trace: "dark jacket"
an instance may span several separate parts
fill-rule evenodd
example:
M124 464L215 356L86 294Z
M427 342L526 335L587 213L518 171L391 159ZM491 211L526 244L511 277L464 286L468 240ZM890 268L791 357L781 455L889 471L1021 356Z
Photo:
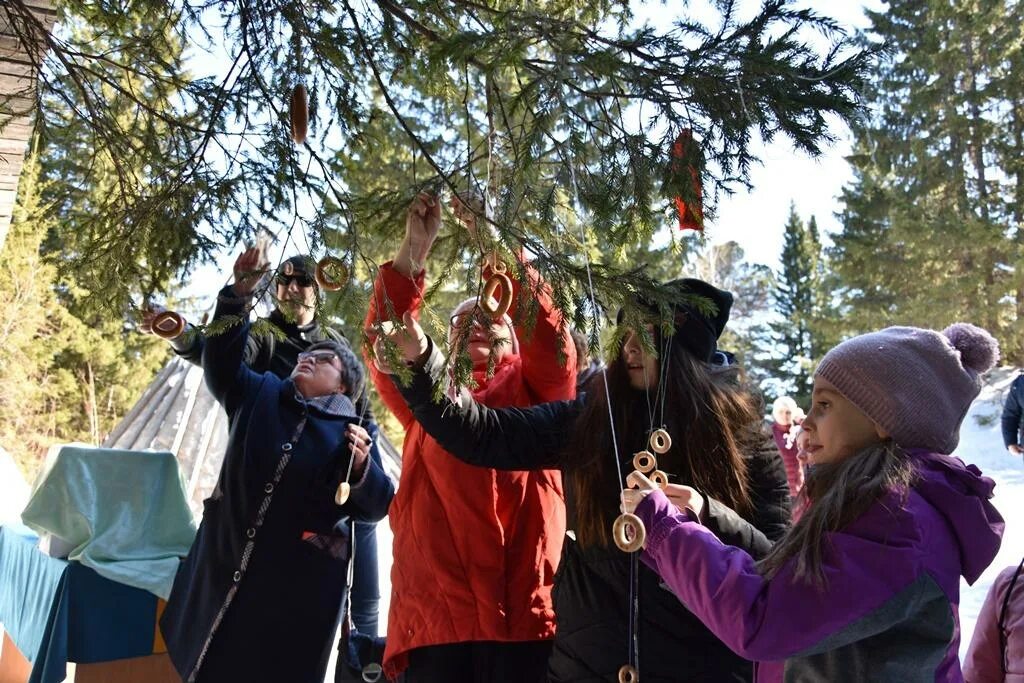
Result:
M573 424L584 406L585 398L543 404L529 408L490 409L473 401L464 391L457 407L433 402L434 381L444 381L444 359L435 347L422 371L415 373L411 385L400 388L417 420L446 450L467 463L499 469L518 470L559 467ZM549 681L616 681L619 668L627 662L627 627L630 556L613 547L584 549L567 535L554 587L557 632L549 668ZM752 676L752 664L737 657L676 600L651 569L639 563L639 672L644 682L669 681L749 681ZM720 502L710 498L706 526L725 542L758 557L763 556L788 527L790 515L788 486L783 466L771 441L766 439L765 447L748 458L749 481L755 512L752 524ZM573 514L572 477L564 477L570 528Z
M334 328L322 327L316 324L300 327L286 318L280 310L276 309L264 320L275 326L285 335L285 339L277 339L268 331L248 334L243 353L243 362L257 373L270 372L282 379L287 379L296 365L298 354L318 342L330 339L349 346L348 340L342 332ZM366 634L377 635L378 629L380 595L377 554L376 524L358 523L356 527L356 555L352 585L352 615L357 629ZM200 365L207 339L196 328L190 328L188 334L172 342L172 348L177 355L196 365ZM356 409L368 423L374 420L371 404L365 386L355 401ZM230 295L230 285L222 291ZM234 315L244 315L244 311L239 310Z
M161 625L171 659L184 680L319 683L323 678L345 591L352 519L371 522L383 518L394 492L375 447L362 477L344 507L334 504L334 492L346 473L349 455L344 432L358 418L330 415L297 400L293 381L251 371L242 361L249 328L247 321L207 340L202 364L208 387L228 413L230 433L220 478L213 495L205 502L204 517L191 550L179 569ZM242 312L239 301L220 299L217 318ZM365 427L374 435L377 428L370 422Z
M1024 444L1024 374L1020 374L1011 384L1004 407L1001 420L1004 446L1009 446L1013 444Z

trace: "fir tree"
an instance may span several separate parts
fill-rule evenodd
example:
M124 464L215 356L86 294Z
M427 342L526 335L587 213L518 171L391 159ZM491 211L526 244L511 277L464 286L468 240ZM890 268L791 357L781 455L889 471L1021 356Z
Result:
M854 182L843 191L842 229L831 252L845 335L891 324L911 324L940 328L962 318L984 326L999 338L1004 358L1021 360L1020 322L1022 286L1019 264L1021 249L1019 234L1022 205L1021 128L1024 67L1018 53L1021 3L999 2L975 4L921 1L892 3L886 13L869 13L873 24L868 38L891 47L876 72L869 92L870 116L855 127Z
M771 325L776 349L775 368L785 390L802 406L809 405L814 366L824 351L821 334L817 328L822 315L821 246L816 221L813 216L806 225L797 213L795 205L791 203L789 216L785 226L783 246L780 257L781 266L773 296L774 311L779 319Z
M743 181L752 162L751 134L786 136L811 155L829 142L828 116L852 117L871 50L856 50L832 21L783 0L766 1L753 17L740 19L732 3L714 3L718 14L706 23L681 15L659 26L637 24L629 4L546 2L436 3L264 2L98 4L68 0L65 13L82 18L73 31L51 38L41 91L46 126L80 126L79 151L101 158L73 169L86 176L113 168L115 181L85 206L74 197L74 185L54 206L80 211L83 240L66 255L90 297L119 308L138 298L132 288L160 289L218 248L250 240L261 227L318 255L330 251L372 270L402 227L396 217L419 189L476 190L488 197L488 218L503 249L527 248L570 310L583 310L585 271L580 254L593 247L605 254L649 238L672 219L672 196L694 196L690 173L671 173L670 147L682 129L692 129L707 163L694 159L710 211L719 192ZM648 276L598 260L592 270L598 298L607 309L633 291L659 297ZM298 82L308 89L313 135L299 148L288 138L288 95ZM213 54L223 68L212 74L186 74L174 45ZM829 47L820 53L806 37L809 30L825 33ZM153 30L137 31L142 15Z

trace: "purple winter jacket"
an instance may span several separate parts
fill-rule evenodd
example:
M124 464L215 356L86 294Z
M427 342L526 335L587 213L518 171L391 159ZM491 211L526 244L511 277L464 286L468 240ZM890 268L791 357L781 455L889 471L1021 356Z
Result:
M840 532L830 533L823 547L823 566L828 585L823 590L794 578L794 562L784 565L772 580L764 580L753 559L742 550L724 545L689 514L680 513L659 490L647 496L635 510L648 531L643 560L657 572L685 606L700 618L716 636L742 657L757 661L757 682L794 681L963 681L957 653L960 639L958 607L960 575L972 584L997 554L1004 526L1002 518L989 501L995 483L955 457L909 450L918 477L908 494L888 493Z

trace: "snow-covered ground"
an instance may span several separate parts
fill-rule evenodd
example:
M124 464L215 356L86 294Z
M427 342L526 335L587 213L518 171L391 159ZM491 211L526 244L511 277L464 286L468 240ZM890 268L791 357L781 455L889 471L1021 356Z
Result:
M994 503L1005 519L1006 526L1001 549L996 559L972 587L962 582L960 610L962 639L960 652L962 657L966 652L980 608L988 591L999 572L1008 565L1018 565L1024 555L1024 465L1020 457L1011 456L1003 446L1000 425L1000 414L1007 389L1017 373L1013 368L1002 368L992 372L985 387L971 408L962 426L960 444L955 454L966 462L975 464L987 475L996 481Z

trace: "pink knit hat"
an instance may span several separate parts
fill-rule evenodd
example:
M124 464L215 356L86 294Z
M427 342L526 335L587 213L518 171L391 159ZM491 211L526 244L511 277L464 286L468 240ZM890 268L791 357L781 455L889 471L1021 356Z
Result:
M511 354L519 354L519 341L511 318L506 314L501 317L509 329L510 334ZM452 312L450 317L454 319L457 316L467 312L474 308L478 303L478 297L472 297L461 302ZM449 325L449 348L452 344L455 330Z
M1000 357L998 343L986 330L967 323L956 323L939 332L914 327L890 327L880 331L855 337L840 344L827 353L815 373L832 383L840 393L886 431L898 445L909 448L924 448L943 454L950 454L958 444L960 426L971 403L980 391L980 375L990 369Z

